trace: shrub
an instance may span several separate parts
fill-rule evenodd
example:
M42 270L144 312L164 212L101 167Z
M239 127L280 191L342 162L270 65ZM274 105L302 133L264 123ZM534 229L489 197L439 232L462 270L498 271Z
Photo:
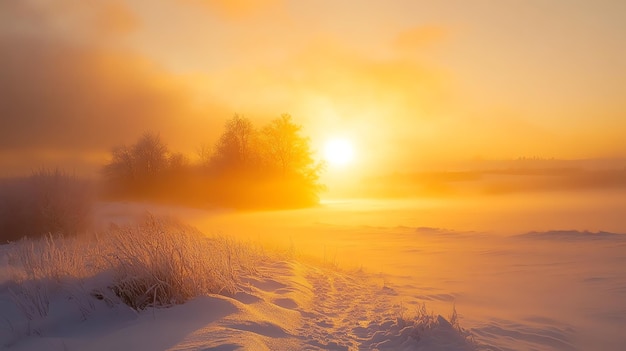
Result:
M240 245L221 237L208 237L193 228L171 219L147 215L140 224L111 228L104 240L108 249L108 261L114 272L114 281L111 288L124 302L135 309L142 309L149 306L166 306L183 303L196 296L210 294L231 294L237 291L238 273L250 266Z
M0 242L12 241L24 237L40 237L50 233L54 234L75 235L88 229L91 223L94 200L93 186L89 181L57 170L40 170L25 178L6 179L0 182Z

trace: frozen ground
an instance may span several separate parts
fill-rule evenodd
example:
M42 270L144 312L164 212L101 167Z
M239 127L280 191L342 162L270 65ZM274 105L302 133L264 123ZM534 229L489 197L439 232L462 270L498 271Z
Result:
M498 350L623 350L626 344L626 252L626 206L625 192L562 193L455 200L405 200L383 201L359 200L334 201L319 209L276 213L250 213L244 218L221 214L208 219L197 217L195 223L206 231L234 232L252 239L274 240L292 245L301 250L342 266L364 267L367 271L378 273L380 283L393 286L408 304L424 300L430 310L446 315L454 303L461 316L461 325L471 330L476 340Z
M244 290L233 297L213 296L199 298L180 306L136 313L119 306L111 308L102 304L85 320L60 306L49 318L30 328L38 332L26 337L13 316L6 294L0 296L3 346L21 350L49 349L210 350L472 350L475 346L449 322L454 305L458 311L460 326L471 332L479 350L623 350L626 342L626 238L626 199L622 194L586 193L467 200L373 201L358 200L328 202L318 209L240 214L150 207L152 211L177 215L208 233L219 232L245 240L266 242L295 251L294 259L278 261L260 266L258 275L246 278ZM115 220L127 220L147 207L135 204L106 204L101 207L101 216ZM0 285L1 294L5 292L6 285ZM7 279L6 269L0 279ZM428 313L421 311L424 302Z
M100 300L76 290L89 291L89 286L102 285L87 277L78 284L66 281L47 291L49 310L46 315L27 320L15 304L10 292L17 290L11 281L5 281L0 294L4 325L0 335L3 348L14 350L311 350L475 350L468 332L460 329L454 317L448 318L428 312L423 305L410 309L402 304L397 292L393 288L377 284L368 273L356 271L339 271L335 268L303 263L296 260L282 261L263 261L256 267L256 271L242 277L240 291L231 296L211 295L198 297L184 304L166 308L150 308L138 312L115 300L113 295ZM11 269L3 254L3 268L7 271Z

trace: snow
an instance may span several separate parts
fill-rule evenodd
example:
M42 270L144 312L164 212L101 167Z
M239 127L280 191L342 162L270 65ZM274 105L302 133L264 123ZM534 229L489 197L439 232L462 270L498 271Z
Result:
M12 246L2 246L0 255L0 346L10 350L419 350L623 350L626 343L626 250L626 197L621 194L555 194L536 197L452 201L436 200L397 201L349 200L329 202L316 209L290 211L237 213L169 208L140 204L105 204L101 210L101 219L127 221L144 210L176 216L208 233L223 233L244 241L287 249L289 256L260 262L255 271L241 277L241 290L232 296L208 295L168 308L150 308L137 312L122 304L93 299L81 304L93 304L86 315L65 290L52 295L49 314L28 323L10 297L11 273L7 254ZM452 316L455 308L459 325Z
M184 304L168 308L152 308L138 313L124 305L107 306L104 302L98 301L98 307L83 320L71 302L59 297L52 301L50 314L30 325L31 331L16 333L3 340L4 346L13 350L57 349L62 350L239 350L351 350L360 348L386 350L412 350L427 346L429 350L470 350L470 343L442 316L432 316L428 324L418 325L416 321L402 318L391 298L397 295L388 288L372 285L364 273L343 274L334 270L296 262L279 261L260 267L257 275L248 277L244 282L245 289L231 297L216 295L198 297Z

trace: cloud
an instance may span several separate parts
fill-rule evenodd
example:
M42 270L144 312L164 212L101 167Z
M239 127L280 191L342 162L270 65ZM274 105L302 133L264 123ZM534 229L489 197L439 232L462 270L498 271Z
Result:
M282 104L297 105L302 95L325 95L338 106L342 105L355 107L377 105L381 106L393 104L399 106L420 105L424 108L436 108L438 100L445 91L445 76L439 71L414 60L396 56L380 58L364 55L346 45L331 38L323 38L313 41L302 49L291 53L280 60L262 64L245 64L215 73L220 75L220 85L214 87L216 91L220 90L227 101L230 97L240 100L249 101L251 105L279 106Z
M91 9L77 6L71 14L64 12L70 4L81 3L76 1L61 1L47 7L31 6L26 2L1 2L0 11L12 19L0 26L0 88L0 155L11 164L21 164L20 158L36 160L46 159L71 160L85 156L95 163L95 155L101 155L116 145L132 142L145 130L167 133L164 139L179 141L178 145L189 148L192 142L215 136L211 115L228 116L217 104L194 102L195 95L187 80L170 73L151 60L123 48L114 48L100 38L119 38L134 26L132 16L114 2L99 5ZM58 16L74 18L77 26L84 29L80 37L64 33L70 29L58 25ZM87 27L80 23L88 19L98 19ZM94 14L95 9L102 9L102 13ZM11 11L14 16L7 15L5 11Z
M284 4L284 0L184 0L185 2L202 7L213 13L215 13L229 19L238 19L247 17L270 10L275 10Z
M0 50L8 54L0 56L0 68L3 78L0 84L0 111L2 115L0 122L0 148L19 148L45 146L49 147L70 148L77 146L92 147L101 147L106 143L123 140L140 129L148 127L158 129L170 127L178 123L172 116L184 117L190 107L185 86L150 62L141 57L126 53L115 53L61 45L39 40L20 40L1 38Z
M442 26L430 25L423 25L407 29L397 34L393 42L393 46L401 52L409 52L419 50L423 50L434 44L440 43L448 37L448 29Z
M123 1L117 0L88 2L77 0L58 0L51 2L45 2L29 0L9 1L0 2L0 33L4 36L22 36L61 40L85 45L102 46L104 40L112 39L117 40L123 35L127 34L137 29L140 25L139 19Z
M117 145L131 143L144 131L149 130L163 133L165 138L174 148L182 147L188 150L201 141L214 138L222 117L229 115L220 106L208 104L199 106L192 101L194 93L186 82L168 73L144 58L127 53L115 53L71 47L51 46L35 41L26 42L22 40L18 42L0 39L0 51L10 54L0 56L0 152L10 152L16 154L53 153L58 160L69 160L74 154L103 153Z

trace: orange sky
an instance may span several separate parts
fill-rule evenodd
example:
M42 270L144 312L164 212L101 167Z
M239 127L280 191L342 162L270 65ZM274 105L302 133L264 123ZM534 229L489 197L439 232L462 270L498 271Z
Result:
M156 1L142 0L89 1L73 0L25 0L0 2L0 132L0 164L4 174L35 168L46 162L77 169L91 169L105 161L107 152L115 145L132 142L145 130L159 131L172 148L192 153L199 144L213 142L227 119L237 112L260 122L289 112L311 137L315 147L321 150L326 139L337 136L351 137L359 154L355 168L366 173L414 169L445 161L474 159L505 159L529 156L564 158L626 157L626 124L626 1L514 0L508 2L451 0L436 1L404 0L387 1L183 0Z

